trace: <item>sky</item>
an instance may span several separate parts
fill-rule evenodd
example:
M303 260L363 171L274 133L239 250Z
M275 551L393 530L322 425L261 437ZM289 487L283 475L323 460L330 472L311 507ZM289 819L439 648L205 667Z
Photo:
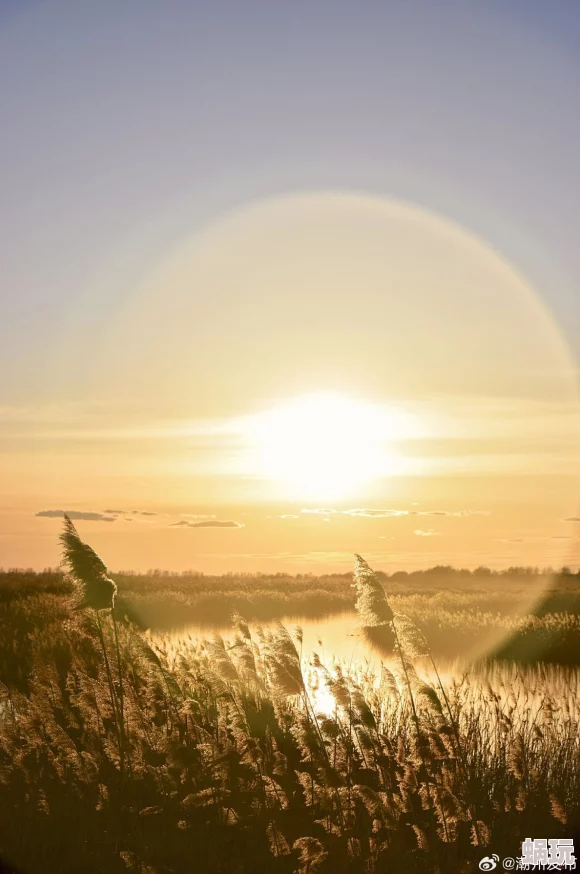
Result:
M107 2L0 1L0 508L0 567L56 566L62 510L73 513L82 534L113 568L321 572L350 569L352 551L387 569L448 565L580 564L578 361L580 357L579 165L576 152L580 134L580 8L566 0L320 2Z

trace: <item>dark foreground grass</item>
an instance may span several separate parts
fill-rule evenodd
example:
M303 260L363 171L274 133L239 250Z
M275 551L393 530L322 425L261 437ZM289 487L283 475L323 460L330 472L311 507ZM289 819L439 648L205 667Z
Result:
M157 645L128 619L120 599L113 610L79 606L72 587L58 580L55 587L3 600L0 633L1 696L0 701L0 858L24 874L115 874L120 871L153 874L289 872L471 872L486 853L517 856L525 836L570 837L580 826L580 754L577 687L568 681L556 687L542 669L519 683L491 676L486 684L469 677L443 681L434 673L429 644L418 626L433 594L412 605L403 594L385 601L380 579L359 565L359 609L364 622L368 605L375 611L370 631L388 651L395 635L395 655L376 677L361 667L322 663L317 654L303 653L301 631L252 632L239 617L227 642L218 636L196 645L168 635ZM441 616L449 605L437 604Z
M233 649L218 638L194 648L167 640L156 653L130 625L120 627L121 674L116 667L114 633L110 617L100 617L113 680L112 696L93 611L60 613L61 602L42 632L35 634L33 663L23 691L21 677L3 693L0 805L2 812L1 855L25 872L108 872L393 871L438 871L472 871L485 848L514 856L526 834L568 835L579 824L580 772L576 697L564 704L538 675L537 685L512 698L498 686L486 689L468 679L447 685L449 714L438 687L424 684L410 657L404 662L412 687L399 666L377 678L299 657L300 642L282 631L252 640L241 622ZM120 730L120 687L123 691L124 735Z

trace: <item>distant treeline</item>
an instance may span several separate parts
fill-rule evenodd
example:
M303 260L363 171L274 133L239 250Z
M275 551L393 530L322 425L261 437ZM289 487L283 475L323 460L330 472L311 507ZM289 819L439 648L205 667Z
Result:
M193 588L215 587L229 590L254 584L259 587L269 586L276 588L290 584L328 587L334 585L343 586L352 582L352 572L315 575L307 574L232 572L220 575L214 575L192 570L176 572L156 568L143 572L124 570L110 572L119 586L127 590L144 590L159 586L181 589L184 585L191 584ZM580 579L580 568L576 571L566 566L557 570L551 567L525 566L512 566L499 570L481 566L473 570L445 565L438 565L427 569L408 571L401 570L391 573L376 571L381 580L399 583L431 585L497 582L559 580L573 584ZM5 569L0 567L0 588L19 588L58 592L70 589L63 572L57 568L47 568L42 570L11 568Z

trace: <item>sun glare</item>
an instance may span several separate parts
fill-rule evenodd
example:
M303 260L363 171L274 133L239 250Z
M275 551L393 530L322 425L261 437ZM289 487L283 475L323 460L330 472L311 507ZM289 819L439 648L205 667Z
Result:
M256 473L276 483L286 494L299 498L325 499L347 497L359 486L374 479L397 472L397 457L393 451L393 444L403 436L404 418L401 414L386 410L376 405L335 395L317 394L298 398L252 418L247 428Z

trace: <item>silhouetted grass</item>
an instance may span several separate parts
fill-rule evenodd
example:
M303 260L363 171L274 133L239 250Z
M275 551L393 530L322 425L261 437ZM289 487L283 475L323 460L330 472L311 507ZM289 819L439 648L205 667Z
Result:
M167 634L156 643L128 620L91 548L78 539L69 564L74 578L60 590L31 591L0 603L1 727L0 764L0 856L26 874L115 874L120 871L147 874L289 872L468 872L488 853L517 856L526 835L569 836L580 824L580 747L578 729L579 695L571 674L539 667L522 678L515 667L502 673L491 666L484 682L471 675L449 679L437 674L427 619L431 607L453 624L453 601L426 595L385 595L383 580L359 559L357 570L357 604L363 624L394 653L375 676L363 665L343 666L302 651L302 633L282 627L253 632L239 615L227 635L202 641ZM457 611L471 616L471 634L480 620L466 593Z

